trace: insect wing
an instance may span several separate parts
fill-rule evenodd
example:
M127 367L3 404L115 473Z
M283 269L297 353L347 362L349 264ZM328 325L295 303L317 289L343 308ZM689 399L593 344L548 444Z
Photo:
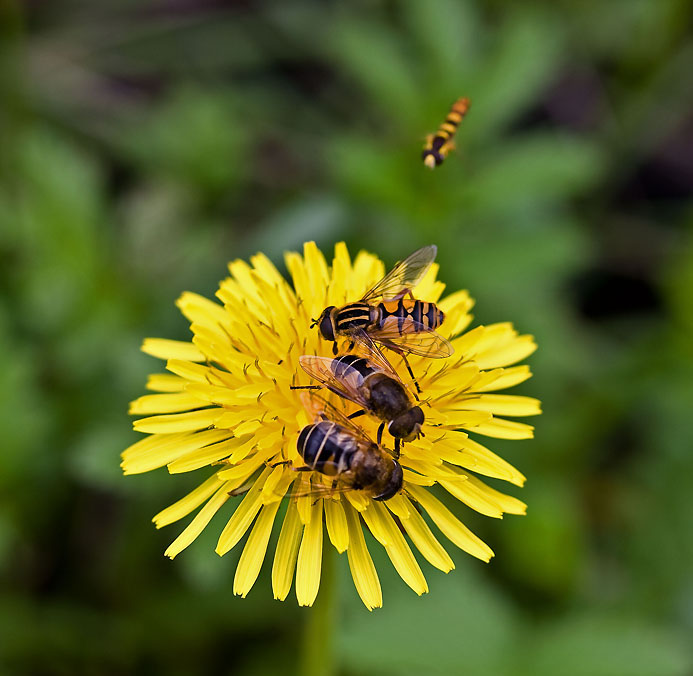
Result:
M381 329L369 331L370 339L398 352L409 353L431 358L445 358L453 354L454 350L449 341L435 331L426 327L422 324L409 318L410 331L399 332L399 317L387 317Z
M364 330L360 330L353 335L353 338L364 348L365 356L370 364L383 372L392 379L402 382L400 377L382 351L367 332Z
M354 436L358 442L369 447L373 443L363 430L350 419L342 412L321 396L313 392L302 392L301 399L306 409L313 414L314 419L318 422L324 420L331 421L336 423Z
M321 484L314 485L309 489L296 491L289 495L290 499L296 499L310 497L317 499L323 498L328 499L336 495L355 490L351 485L342 483L334 487Z
M437 249L436 245L430 245L416 251L404 260L396 264L391 271L365 294L361 300L367 302L381 297L385 300L393 299L403 292L416 286L421 280L436 257Z
M302 355L299 359L302 368L313 378L321 383L331 391L338 395L350 400L362 407L366 408L366 402L359 391L364 379L360 372L348 364L328 358L309 355ZM335 365L339 375L338 377L335 372Z

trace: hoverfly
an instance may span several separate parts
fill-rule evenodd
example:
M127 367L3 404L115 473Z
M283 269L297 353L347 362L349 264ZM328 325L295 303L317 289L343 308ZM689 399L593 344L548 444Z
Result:
M311 408L317 421L302 428L297 441L297 450L306 464L305 470L312 470L333 478L333 486L330 492L336 492L337 481L345 482L342 490L360 490L375 500L382 501L390 499L403 488L403 473L401 465L378 444L374 443L364 432L347 417L319 395L304 393L302 399L307 408ZM319 491L311 491L310 495L321 497Z
M402 355L410 375L415 382L417 391L421 391L406 358L408 353L441 359L454 353L451 344L434 330L444 321L444 313L433 303L414 299L411 290L419 283L434 260L437 252L435 244L416 251L397 265L381 280L365 293L359 301L350 303L340 308L333 306L326 307L318 318L312 320L311 328L317 325L322 338L334 342L333 351L337 354L337 337L342 336L367 345L375 342ZM377 299L382 299L379 303L373 304Z
M334 359L316 356L304 355L298 358L302 368L312 377L331 391L357 404L362 410L351 415L350 419L368 413L382 421L377 433L377 445L381 443L383 430L386 424L388 431L395 439L394 457L399 457L399 450L401 441L412 441L420 435L424 417L421 407L414 404L407 390L397 374L381 352L374 346L368 358L350 354L343 355ZM293 389L312 389L316 386L293 387Z
M421 155L425 166L432 169L441 164L447 156L450 151L454 149L454 145L453 138L459 125L471 106L469 98L462 97L456 100L446 118L435 133L427 136L425 145Z

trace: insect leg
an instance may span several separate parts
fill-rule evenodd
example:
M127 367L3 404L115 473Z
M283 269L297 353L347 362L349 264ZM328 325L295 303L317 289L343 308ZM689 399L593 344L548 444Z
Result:
M399 300L404 297L408 295L411 300L415 300L413 292L410 288L403 288L398 294L387 300L395 301Z
M311 385L307 386L290 386L290 389L294 390L313 389L321 389L321 386Z
M395 438L394 451L394 455L395 459L399 459L400 455L401 439L399 438Z
M337 343L335 340L333 343L333 354L336 355L338 354L338 348Z
M361 410L353 413L347 416L347 418L352 419L359 417L365 414L366 412L365 410Z
M291 465L291 460L284 460L282 461L278 461L274 463L264 463L270 468L274 468L283 465ZM306 466L298 467L293 467L292 465L291 470L301 472L313 471L311 467Z
M402 352L402 357L408 371L415 385L416 389L418 393L423 393L415 377L407 359L405 354ZM418 402L418 396L417 399Z
M385 422L382 422L378 429L377 434L377 442L378 446L380 446L382 441L382 437L385 424Z

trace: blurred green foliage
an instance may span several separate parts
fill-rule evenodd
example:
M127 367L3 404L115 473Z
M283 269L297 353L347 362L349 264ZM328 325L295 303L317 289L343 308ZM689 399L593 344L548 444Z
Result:
M499 523L466 512L460 516L497 551L488 567L461 555L447 577L427 567L430 595L413 596L374 545L386 606L370 615L361 607L340 557L341 594L337 640L340 674L676 675L693 671L693 452L693 284L691 71L691 0L637 0L513 3L508 0L361 0L352 3L179 1L159 3L1 0L0 5L0 415L0 671L10 674L201 673L275 673L295 664L305 610L272 601L266 569L248 599L233 598L230 584L238 552L219 560L212 550L224 514L173 564L161 554L177 530L155 531L148 518L199 481L196 476L120 476L119 452L135 440L124 411L159 364L137 352L144 335L185 338L188 330L172 304L184 288L212 296L227 260L263 250L281 265L281 252L313 238L327 250L339 239L374 250L391 263L424 243L437 242L442 280L475 296L478 322L513 321L521 331L535 333L540 349L531 361L536 377L521 389L545 401L534 442L490 443L529 477L526 488L513 492L529 504L528 516ZM431 173L418 160L422 140L460 94L472 97L473 109L459 131L457 152Z

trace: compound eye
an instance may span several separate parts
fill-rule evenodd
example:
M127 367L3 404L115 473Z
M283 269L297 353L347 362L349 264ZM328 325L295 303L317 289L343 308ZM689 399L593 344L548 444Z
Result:
M330 308L325 310L320 321L319 330L324 339L331 341L335 340L332 320L331 315Z

